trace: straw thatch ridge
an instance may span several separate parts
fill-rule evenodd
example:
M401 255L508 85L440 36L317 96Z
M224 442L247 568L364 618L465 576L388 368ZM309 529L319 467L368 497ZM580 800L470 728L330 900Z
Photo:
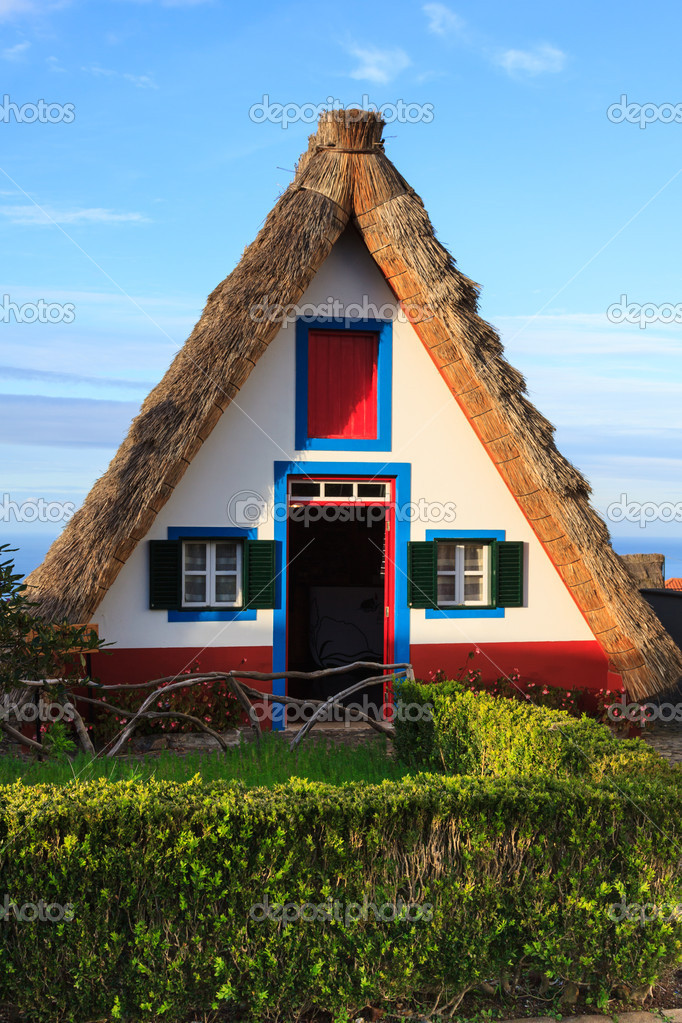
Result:
M455 262L436 238L423 204L385 155L381 141L383 123L376 114L358 111L335 111L324 115L297 167L297 174L236 268L209 297L202 317L160 384L150 393L114 460L28 581L45 617L90 620L109 587L219 419L278 330L278 322L254 323L249 310L267 296L269 303L287 305L299 299L342 232L352 224L411 320L420 338L552 560L609 659L610 668L621 675L629 695L637 700L669 688L682 674L682 654L639 593L623 564L610 547L608 529L588 502L590 489L585 479L555 448L552 425L528 402L523 377L504 360L498 334L477 315L477 286L457 270Z

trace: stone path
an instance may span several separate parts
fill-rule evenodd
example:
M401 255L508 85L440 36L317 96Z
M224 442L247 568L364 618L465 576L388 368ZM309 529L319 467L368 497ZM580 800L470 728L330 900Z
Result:
M569 1016L563 1017L561 1023L604 1023L608 1020L617 1020L617 1023L661 1023L662 1019L673 1023L682 1023L682 1009L653 1009L649 1011L629 1011L602 1015L592 1014ZM556 1017L544 1017L523 1017L505 1021L505 1023L557 1023Z
M668 727L658 724L645 727L642 733L642 739L650 745L662 756L672 764L682 764L682 730L678 727ZM681 1019L676 1023L682 1023Z

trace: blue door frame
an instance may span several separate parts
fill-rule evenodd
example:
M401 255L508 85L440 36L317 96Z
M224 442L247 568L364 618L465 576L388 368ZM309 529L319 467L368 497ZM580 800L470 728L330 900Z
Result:
M409 633L410 613L407 601L407 544L410 538L411 464L404 463L286 461L274 461L274 506L280 510L287 507L287 478L291 475L311 476L336 475L390 477L395 479L395 536L394 655L396 663L409 661ZM286 671L287 643L287 517L280 512L275 517L274 535L278 557L278 595L273 616L273 672ZM284 706L273 705L273 730L284 729ZM286 679L273 681L273 694L285 695Z

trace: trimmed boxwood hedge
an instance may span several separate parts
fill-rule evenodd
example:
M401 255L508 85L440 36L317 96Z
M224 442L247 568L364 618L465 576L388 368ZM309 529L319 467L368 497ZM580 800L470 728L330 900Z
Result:
M681 775L669 767L653 749L641 740L618 740L606 726L584 715L576 718L563 712L469 690L459 680L434 684L403 682L399 686L395 746L398 757L420 769L487 776L539 772L554 777L583 777L598 781L606 776L627 775L663 776L673 784Z
M10 915L0 923L0 997L26 1011L32 1021L115 1019L180 1019L184 1011L225 1005L239 1018L281 1018L317 1008L340 1014L373 1002L444 989L451 996L481 979L500 975L523 960L527 968L606 991L614 984L646 984L680 956L679 928L662 918L646 923L611 920L608 906L620 900L670 904L682 898L680 864L682 818L678 788L662 776L596 783L584 777L566 780L544 773L538 776L454 777L431 773L379 785L329 785L298 780L270 789L248 789L239 783L77 782L65 787L12 785L0 790L0 900L73 904L71 922L21 922ZM267 898L271 904L356 904L432 906L432 919L347 922L252 920L250 910Z

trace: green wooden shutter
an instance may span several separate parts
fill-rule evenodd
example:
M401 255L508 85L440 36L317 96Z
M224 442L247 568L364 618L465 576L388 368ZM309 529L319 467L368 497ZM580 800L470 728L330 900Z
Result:
M410 541L408 545L408 604L414 608L437 608L436 561L436 541Z
M181 546L179 541L151 540L149 549L150 553L149 568L150 566L149 607L156 610L174 610L180 607L180 580Z
M497 553L497 606L502 607L523 607L523 552L524 546L523 542L511 541L505 541L496 543Z
M275 540L249 540L244 543L244 607L255 609L275 608L276 600L276 585Z

